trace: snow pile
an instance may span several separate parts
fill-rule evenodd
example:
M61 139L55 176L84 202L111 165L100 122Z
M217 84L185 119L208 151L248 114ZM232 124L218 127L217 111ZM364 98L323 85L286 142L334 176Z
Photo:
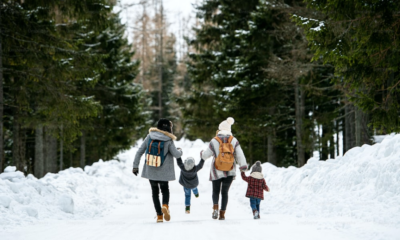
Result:
M261 215L266 218L270 215L291 215L301 219L308 219L314 217L322 219L331 219L338 218L389 225L400 226L400 134L385 137L382 142L372 146L366 145L351 149L342 157L321 162L315 158L309 159L307 164L301 168L292 167L286 168L278 168L268 163L263 164L263 173L272 192L264 194L265 198L261 205ZM0 174L0 226L21 225L43 219L82 219L100 216L118 204L141 204L148 215L155 211L150 200L143 202L144 196L150 198L151 190L147 180L134 176L131 172L133 160L138 147L143 141L139 141L137 146L118 155L117 160L104 162L100 161L84 168L71 168L55 174L48 174L40 180L31 175L25 177L13 167L8 167L4 173ZM245 196L247 185L238 175L230 190L229 211L235 211L235 206L244 205L249 208L249 212L243 212L243 219L247 219L250 211L249 200ZM200 205L204 211L209 211L212 205L211 196L211 183L209 179L211 160L207 160L199 174L199 189L204 197ZM183 159L190 156L195 158L198 164L200 151L209 145L199 140L193 142L183 139L174 143L183 150ZM177 181L172 181L170 187L172 204L184 205L183 190ZM180 171L176 165L175 175L178 180Z
M30 222L40 219L55 219L78 218L80 219L99 215L105 210L109 209L116 203L123 203L131 198L133 190L135 187L131 174L131 169L125 168L125 163L114 160L105 162L100 160L91 166L86 166L84 170L80 168L70 168L55 174L50 173L39 180L32 175L25 176L20 172L15 172L15 167L8 167L4 173L0 174L0 226L13 225L25 222Z
M133 175L131 171L134 157L136 152L142 141L139 141L135 147L128 151L122 153L116 158L120 161L114 160L104 162L101 160L95 163L91 166L86 166L83 171L81 168L71 168L61 171L57 174L49 173L39 180L32 175L25 177L23 173L18 171L12 166L7 167L4 172L0 174L0 226L4 227L12 225L18 225L29 222L33 222L42 219L84 219L103 215L104 212L115 207L116 204L129 203L136 200L138 193L135 191L138 184L144 184L137 180L141 179ZM182 148L186 155L194 151L188 151L195 149L196 156L205 145L200 139L193 142L183 139L175 143ZM141 161L142 166L145 161ZM177 170L175 174L180 174Z
M365 145L351 149L342 157L325 161L320 161L314 158L309 159L307 164L301 168L292 167L286 168L278 168L268 163L263 164L263 174L272 192L265 194L266 198L263 204L265 214L275 213L282 214L294 214L298 217L316 216L325 218L338 217L346 217L359 219L368 222L383 224L400 225L400 135L392 135L386 137L382 142L371 146ZM244 193L245 184L240 184L242 193Z

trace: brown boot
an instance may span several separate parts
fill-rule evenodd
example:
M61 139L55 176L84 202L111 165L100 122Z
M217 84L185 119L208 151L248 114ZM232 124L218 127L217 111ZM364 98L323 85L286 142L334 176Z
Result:
M166 221L170 221L170 215L169 208L167 204L163 204L162 209L163 215L164 213L164 218Z
M162 223L163 221L163 215L157 215L157 223Z
M218 219L218 207L219 209L218 204L214 204L213 206L213 210L212 217L214 219Z
M219 220L225 220L225 210L220 210L219 216Z

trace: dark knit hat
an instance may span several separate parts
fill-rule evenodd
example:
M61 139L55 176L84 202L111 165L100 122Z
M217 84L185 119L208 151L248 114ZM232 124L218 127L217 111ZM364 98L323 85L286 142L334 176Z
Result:
M164 118L160 119L159 120L157 124L157 128L160 130L165 131L171 133L172 133L172 122L167 119L162 119Z
M251 173L256 172L260 172L260 173L262 172L262 168L261 163L260 161L257 161L252 167Z

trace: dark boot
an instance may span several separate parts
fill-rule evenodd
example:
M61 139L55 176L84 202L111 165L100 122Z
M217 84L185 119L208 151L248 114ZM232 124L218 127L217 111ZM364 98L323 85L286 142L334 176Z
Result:
M190 206L186 206L185 208L185 212L186 214L190 214Z
M219 216L219 220L225 220L225 210L220 210Z
M214 219L218 219L218 208L219 208L218 204L214 204L213 206L213 210L212 217Z

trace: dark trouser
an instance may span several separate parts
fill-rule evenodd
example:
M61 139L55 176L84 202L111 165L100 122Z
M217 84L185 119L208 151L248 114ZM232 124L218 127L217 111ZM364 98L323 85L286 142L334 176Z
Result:
M157 215L162 215L161 206L159 198L159 191L161 188L162 196L162 204L168 204L169 202L169 188L168 181L157 181L149 180L151 185L152 191L152 196L155 209L157 213Z
M233 180L233 176L229 176L225 178L221 178L217 180L212 181L213 187L213 195L212 193L213 202L214 204L218 204L219 200L219 194L221 193L222 198L221 205L221 210L223 210L225 211L227 206L228 200L228 192L231 184Z

